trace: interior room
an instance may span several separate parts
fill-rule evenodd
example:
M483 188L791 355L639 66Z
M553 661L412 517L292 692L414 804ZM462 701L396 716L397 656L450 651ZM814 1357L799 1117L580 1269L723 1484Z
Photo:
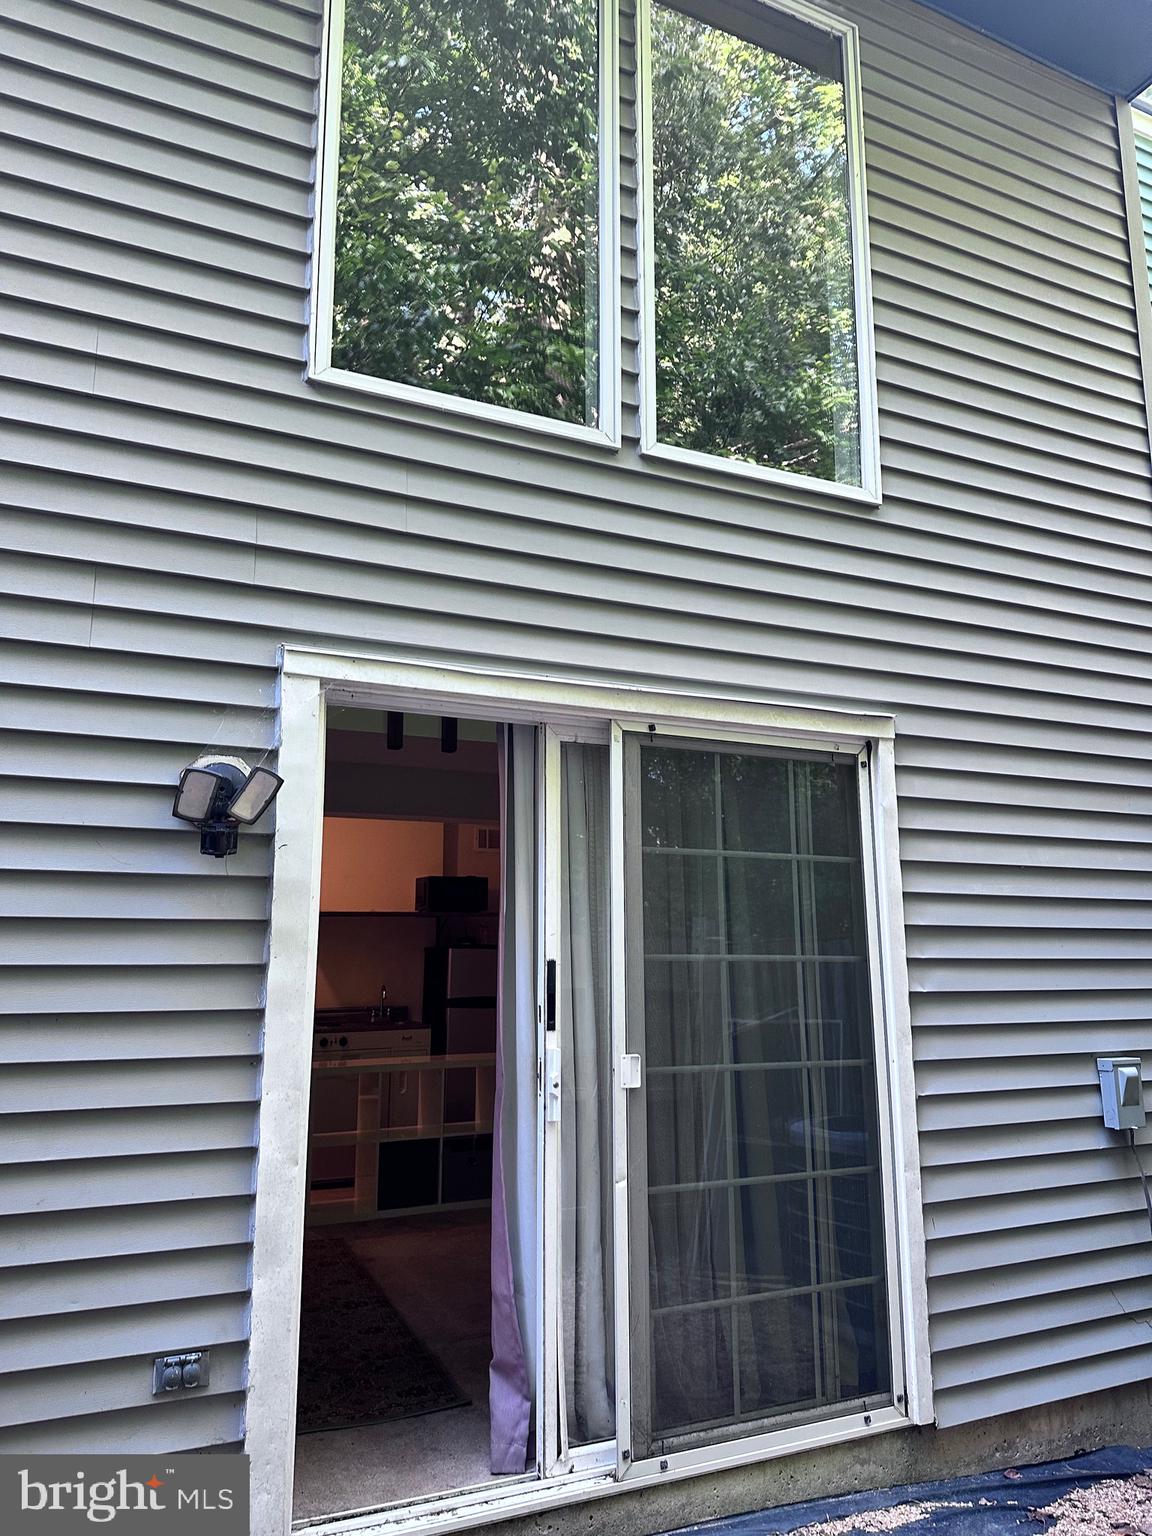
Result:
M496 725L369 710L331 709L329 718L303 1277L294 1515L301 1518L395 1502L483 1482L491 1476L489 1394L492 1320L491 1245L493 1117L496 1074L501 815Z

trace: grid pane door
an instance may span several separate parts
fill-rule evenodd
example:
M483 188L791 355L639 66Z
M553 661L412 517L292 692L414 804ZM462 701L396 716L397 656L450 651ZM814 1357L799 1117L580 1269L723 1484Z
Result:
M632 1409L633 1458L675 1451L890 1399L876 1086L861 848L858 759L664 740L628 734L624 762L629 1044L643 1059L643 1085L629 1104Z

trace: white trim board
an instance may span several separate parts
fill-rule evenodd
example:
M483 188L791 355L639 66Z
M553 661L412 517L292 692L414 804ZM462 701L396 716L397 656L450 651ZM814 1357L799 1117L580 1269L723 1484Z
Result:
M250 1354L245 1449L252 1458L253 1536L286 1536L291 1524L299 1307L322 829L326 701L418 710L448 707L456 715L583 727L615 720L678 726L718 739L762 738L841 751L873 749L875 769L870 775L878 896L876 912L891 1111L905 1405L767 1432L753 1437L631 1467L626 1481L605 1477L602 1459L591 1456L564 1479L465 1490L397 1508L306 1522L331 1532L462 1529L603 1494L928 1422L932 1414L925 1269L899 862L895 836L894 724L891 717L785 705L747 698L671 695L661 690L524 672L441 666L403 657L370 657L288 649L282 655L280 766L286 783L278 797L253 1248Z

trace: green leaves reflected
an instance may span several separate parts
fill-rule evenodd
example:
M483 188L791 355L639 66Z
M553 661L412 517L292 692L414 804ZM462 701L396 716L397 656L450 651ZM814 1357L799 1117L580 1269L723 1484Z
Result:
M598 43L596 0L348 0L344 48L335 272L333 362L341 368L572 422L594 421L596 395Z
M818 72L660 4L652 4L652 74L657 431L661 442L833 480L859 483L858 410L843 85Z

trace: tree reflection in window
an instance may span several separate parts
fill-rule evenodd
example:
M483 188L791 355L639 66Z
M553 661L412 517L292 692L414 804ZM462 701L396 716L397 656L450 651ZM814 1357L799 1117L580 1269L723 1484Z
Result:
M596 0L346 0L334 286L333 366L568 422L597 423L598 35Z
M860 483L859 415L844 93L840 45L831 35L761 6L724 6L725 30L656 2L652 7L652 131L657 433L659 442L849 484Z

